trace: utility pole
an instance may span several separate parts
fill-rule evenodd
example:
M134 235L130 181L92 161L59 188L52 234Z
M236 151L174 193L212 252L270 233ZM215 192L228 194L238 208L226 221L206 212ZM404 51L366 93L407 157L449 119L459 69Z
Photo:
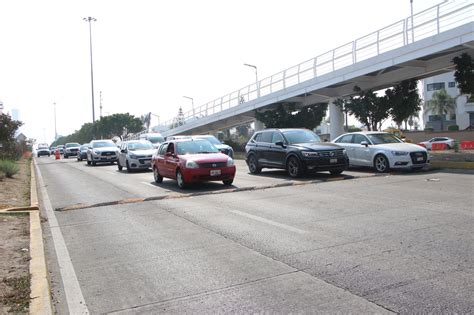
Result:
M93 122L95 122L95 114L94 97L94 93L93 74L93 67L92 42L91 23L91 22L95 21L93 22L97 21L95 18L91 17L86 17L88 18L83 18L83 20L89 23L90 46L90 54L91 74L91 83L92 103L92 112Z
M53 103L54 107L54 124L55 136L54 140L57 140L57 132L56 117L56 103Z
M100 120L102 117L102 91L100 91Z

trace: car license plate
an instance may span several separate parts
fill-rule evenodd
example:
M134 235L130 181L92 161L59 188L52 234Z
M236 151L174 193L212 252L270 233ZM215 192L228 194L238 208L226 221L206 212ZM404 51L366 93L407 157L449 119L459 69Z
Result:
M417 157L417 161L422 161L425 159L422 157Z
M221 175L221 170L210 170L210 176L217 176Z
M330 163L337 163L338 159L337 161L337 158L331 158L330 161Z

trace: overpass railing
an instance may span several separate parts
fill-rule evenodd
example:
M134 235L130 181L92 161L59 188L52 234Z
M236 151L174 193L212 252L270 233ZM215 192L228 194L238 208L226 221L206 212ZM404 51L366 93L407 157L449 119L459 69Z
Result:
M469 0L462 1L448 1L432 7L390 25L318 56L270 76L261 80L188 111L184 112L182 116L173 118L160 125L167 129L172 129L184 124L188 121L202 118L256 99L261 97L318 77L367 59L443 32L473 21L474 17L474 4Z

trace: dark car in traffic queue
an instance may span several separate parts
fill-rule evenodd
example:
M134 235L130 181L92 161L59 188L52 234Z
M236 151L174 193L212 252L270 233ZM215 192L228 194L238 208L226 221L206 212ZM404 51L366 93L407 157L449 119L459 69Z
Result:
M91 145L88 143L84 143L86 144L82 144L79 148L79 150L77 154L77 161L81 161L85 159L87 159L87 153L88 147Z
M160 147L157 152L152 158L152 166L154 177L156 183L161 183L164 177L176 180L179 188L184 189L188 184L207 181L221 181L226 185L232 185L236 171L234 160L230 157L222 153L212 144L208 140L200 139L185 138L187 139L165 141Z
M290 177L295 178L307 173L323 171L328 171L334 175L340 174L347 169L349 161L345 149L335 144L322 142L320 138L313 132L307 129L265 129L254 134L249 141L246 146L245 160L248 166L250 173L257 174L261 172L262 168L269 168L286 169Z

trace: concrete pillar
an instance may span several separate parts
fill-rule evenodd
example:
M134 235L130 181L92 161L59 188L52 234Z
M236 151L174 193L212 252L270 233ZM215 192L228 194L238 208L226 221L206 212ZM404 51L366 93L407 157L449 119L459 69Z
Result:
M263 122L256 120L254 122L254 131L259 131L265 129L265 127L263 123Z
M337 137L338 136L344 133L344 116L343 112L340 107L334 104L334 99L330 99L329 104L330 129L330 139L331 141Z

